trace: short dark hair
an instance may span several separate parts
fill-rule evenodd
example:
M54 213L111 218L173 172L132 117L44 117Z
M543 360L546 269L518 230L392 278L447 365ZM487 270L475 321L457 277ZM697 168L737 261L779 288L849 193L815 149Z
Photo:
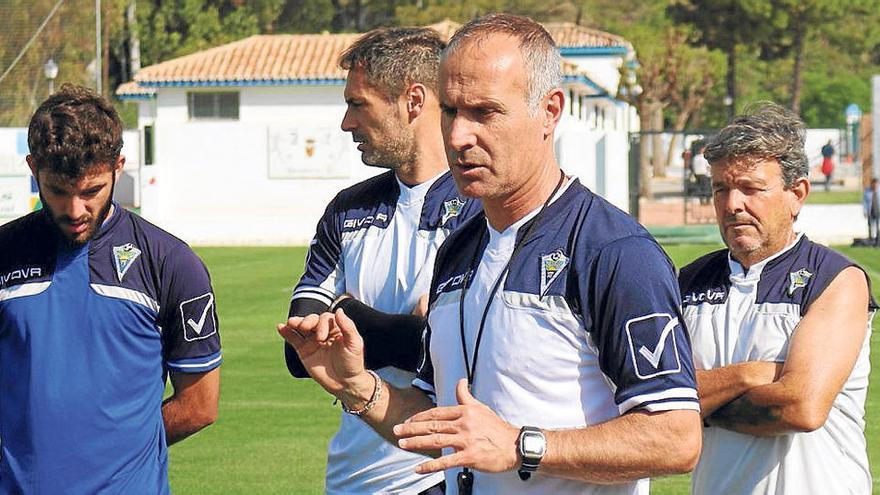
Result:
M479 42L493 34L507 35L518 41L518 46L525 61L527 88L525 97L530 109L536 112L539 101L550 91L561 86L562 80L561 56L553 38L542 25L527 17L503 13L495 13L472 19L460 28L452 37L443 54L444 58L463 45L474 41Z
M115 109L107 99L82 86L65 83L58 92L52 95L40 105L32 117L28 129L28 146L36 170L45 170L74 180L96 166L114 167L122 148L122 123Z
M703 156L712 164L729 157L747 157L759 159L774 159L778 161L782 170L783 181L786 188L792 187L798 179L808 177L809 167L805 149L805 126L799 117L790 110L771 102L759 102L746 109L745 113L736 117L732 123L722 129L708 144Z
M367 81L381 91L389 100L396 99L410 83L421 83L436 94L438 90L438 74L440 53L446 45L438 32L429 28L403 27L401 28L381 28L372 30L359 38L340 55L339 65L342 69L349 70L361 67L365 72Z

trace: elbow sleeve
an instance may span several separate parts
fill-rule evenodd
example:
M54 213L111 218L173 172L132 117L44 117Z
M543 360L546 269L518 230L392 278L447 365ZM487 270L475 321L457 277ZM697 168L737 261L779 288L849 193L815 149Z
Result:
M353 298L349 298L338 303L336 307L342 309L355 323L364 340L366 364L370 368L376 369L387 366L392 366L409 371L414 372L417 366L421 351L422 334L426 324L425 319L419 316L399 314L389 314L378 311Z

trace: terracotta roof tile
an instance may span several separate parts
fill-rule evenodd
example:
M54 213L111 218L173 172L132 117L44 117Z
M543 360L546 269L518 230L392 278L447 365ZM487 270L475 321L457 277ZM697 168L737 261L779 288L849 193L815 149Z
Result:
M155 96L156 89L151 87L146 87L140 86L136 81L131 81L120 85L116 90L116 94L121 98L128 99L147 99Z
M629 43L622 37L595 29L577 25L573 23L544 23L543 25L554 39L560 48L604 47L629 47Z
M257 35L189 55L173 59L143 68L135 75L134 80L139 87L126 83L118 88L117 95L141 95L144 87L180 84L195 85L202 83L284 83L296 81L337 81L345 78L345 72L337 66L338 56L360 35L355 33L339 34L323 34L298 35ZM547 23L545 25L560 47L596 47L629 46L625 39L615 35L569 23ZM461 25L447 19L431 26L448 39ZM563 72L569 76L586 75L573 64L565 62Z

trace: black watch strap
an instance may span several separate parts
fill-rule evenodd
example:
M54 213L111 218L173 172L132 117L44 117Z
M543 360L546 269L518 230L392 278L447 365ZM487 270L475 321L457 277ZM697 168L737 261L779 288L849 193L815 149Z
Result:
M525 426L521 428L518 444L518 448L521 458L521 463L518 472L520 479L524 481L530 479L532 473L537 471L543 455L543 451L540 457L531 457L526 455L522 445L524 436L529 435L527 434L540 435L543 439L543 434L539 428Z

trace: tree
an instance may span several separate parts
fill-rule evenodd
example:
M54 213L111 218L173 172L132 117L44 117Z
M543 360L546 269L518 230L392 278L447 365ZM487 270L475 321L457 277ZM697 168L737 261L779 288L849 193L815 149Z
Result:
M141 34L141 53L144 65L154 64L167 59L181 56L222 44L238 40L260 32L258 16L245 5L236 8L229 2L202 0L148 0L139 3L138 14L138 23Z
M880 9L880 3L876 0L851 0L847 2L836 0L771 0L773 18L780 34L763 40L761 47L762 58L770 60L786 57L791 57L793 61L789 90L790 108L796 113L801 114L801 102L803 87L807 47L810 42L845 37L849 37L849 43L838 45L843 50L857 53L860 45L873 34L876 38L877 29L875 25ZM842 31L842 26L852 26L848 36L846 30Z
M287 0L280 10L274 25L275 32L292 33L313 33L331 30L335 12L330 0Z
M725 54L727 66L726 81L726 95L729 99L728 104L728 121L735 112L737 95L736 76L737 47L741 45L751 46L775 34L771 21L772 9L769 0L675 0L667 9L670 18L677 23L689 26L693 29L692 44L720 50Z
M505 12L529 17L539 22L558 21L570 21L578 15L578 7L568 2L549 3L539 0L477 0L469 2L462 2L458 0L415 0L408 2L401 2L396 9L396 18L401 25L425 25L435 23L448 18L462 23L474 17L493 12Z
M48 95L48 82L44 75L43 65L51 58L58 64L58 74L54 82L56 87L65 82L93 85L94 76L87 71L88 63L95 58L94 17L94 3L81 0L68 0L60 4L53 14L58 0L6 0L0 3L0 74L6 74L0 84L0 126L25 126L37 105Z
M653 197L650 186L651 170L653 165L653 176L665 176L665 169L677 146L677 132L664 151L659 137L664 128L664 110L671 110L674 131L682 131L702 105L715 83L718 66L717 58L705 48L692 48L686 45L687 33L675 28L668 28L663 38L652 43L643 43L645 52L638 52L640 63L635 69L636 81L629 80L624 73L622 79L626 84L622 86L619 96L637 108L640 118L641 129L651 136L650 142L644 135L640 142L640 197Z

